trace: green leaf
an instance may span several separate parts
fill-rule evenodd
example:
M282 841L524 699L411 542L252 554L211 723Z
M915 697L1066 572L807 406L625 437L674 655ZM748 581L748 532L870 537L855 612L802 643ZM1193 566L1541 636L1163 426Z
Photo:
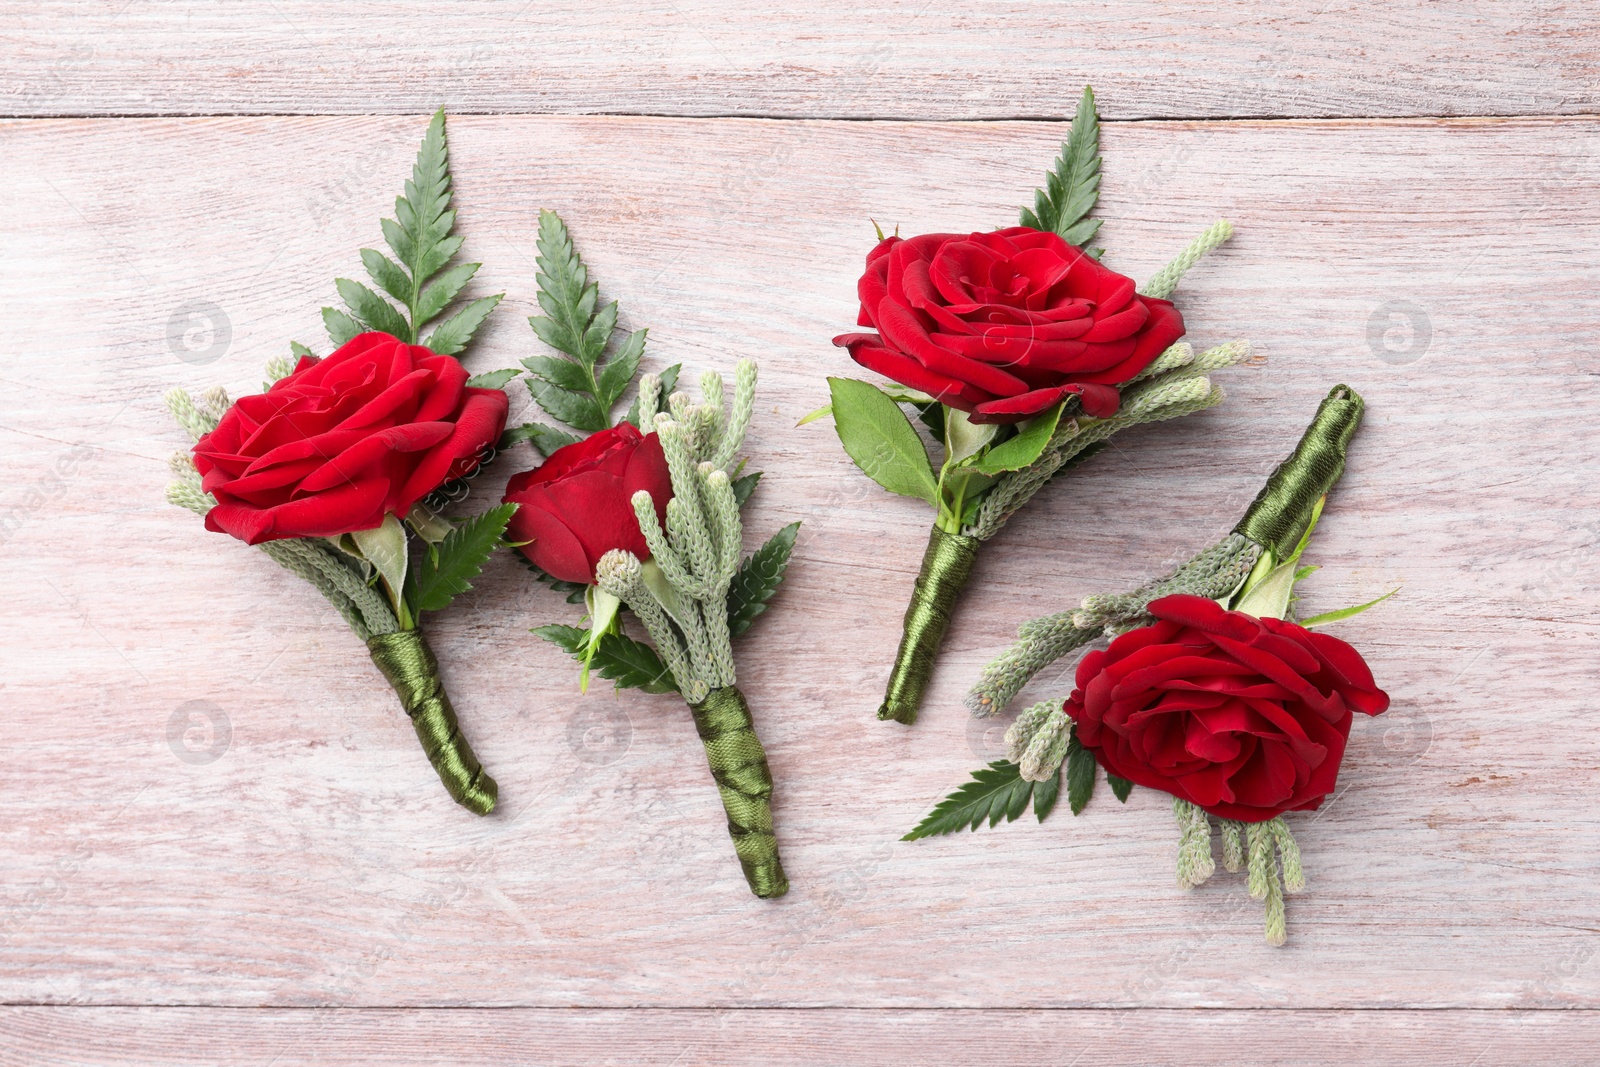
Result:
M648 330L642 329L628 334L613 356L608 360L598 379L599 401L608 411L628 388L637 373L642 357Z
M670 693L678 691L670 672L650 646L621 634L613 633L603 636L589 666L604 678L614 681L617 689L638 688L649 693ZM588 630L562 625L547 625L533 631L560 647L581 662L587 657L590 634Z
M585 604L586 595L590 587L586 583L570 582L554 578L529 560L521 551L514 551L514 558L524 566L538 582L565 596L566 604Z
M551 347L580 359L584 352L583 339L594 316L598 285L588 282L586 270L575 250L565 223L556 212L541 209L536 257L538 293L537 299L546 316L530 318L530 323L541 340Z
M946 451L946 462L952 466L962 463L989 445L1001 428L995 424L973 424L966 413L953 408L945 413L944 422L945 433L943 440Z
M824 418L831 417L832 413L832 403L831 402L805 415L795 424L797 429L810 423Z
M1075 816L1081 813L1091 797L1096 783L1096 762L1092 754L1080 744L1075 729L1069 741L1068 750L1065 761L1069 807Z
M362 557L373 565L382 576L394 599L399 600L403 594L408 566L408 545L404 527L394 514L388 513L377 528L352 532L348 535Z
M560 448L583 439L558 429L537 423L527 423L516 427L507 429L502 435L496 447L498 451L503 451L515 444L524 441L531 442L535 448L545 456L549 456Z
M378 251L371 249L360 249L360 257L369 275L376 284L396 300L404 303L410 299L410 280L403 269Z
M741 508L751 495L762 476L762 472L758 471L733 479L731 485L737 505Z
M411 331L404 317L393 306L367 287L348 279L336 278L335 283L336 288L355 319L371 329L389 334L403 341L411 340Z
M315 355L311 349L299 342L291 341L290 344L291 353L297 362L301 358Z
M744 560L729 587L727 598L728 623L731 634L736 636L748 630L755 618L766 610L766 602L774 595L782 581L800 525L798 521L786 526Z
M1053 810L1059 798L1061 779L1061 768L1058 764L1055 772L1049 779L1034 784L1033 795L1033 809L1038 822L1042 822Z
M592 433L609 428L609 419L592 395L567 390L541 378L531 377L526 380L531 394L536 403L553 418L586 433Z
M956 832L964 828L975 831L986 818L992 828L1003 819L1014 821L1025 811L1036 784L1022 779L1018 764L1000 760L972 773L972 779L942 801L909 833L900 840L913 840Z
M346 313L330 307L323 307L322 317L331 341L335 347L341 346L364 331L361 326Z
M673 364L660 372L657 376L660 385L659 389L660 397L664 398L669 397L676 387L677 381L681 371L681 364ZM626 416L626 421L638 428L642 429L639 425L639 401L636 395Z
M922 442L897 403L872 384L850 379L829 377L836 429L846 452L867 475L889 491L922 499L938 506L938 487Z
M359 251L365 269L376 285L399 305L399 309L377 293L349 279L336 279L336 288L355 317L324 309L324 320L336 345L361 332L356 323L391 334L407 343L419 343L424 327L444 312L480 268L478 263L464 263L445 269L461 247L462 239L452 234L456 213L450 209L451 187L443 110L433 115L421 143L410 180L395 203L395 219L381 219L380 227L394 260L371 248ZM478 299L438 327L423 343L440 354L454 355L462 351L485 318L501 299L504 294Z
M1100 182L1099 127L1092 88L1085 85L1069 134L1053 170L1047 173L1045 188L1036 191L1034 209L1021 211L1021 225L1060 234L1069 244L1082 247L1093 238L1100 227L1100 221L1086 218L1097 201Z
M1025 468L1035 462L1047 447L1057 427L1064 405L1059 404L1029 421L1024 429L1015 436L990 449L969 466L980 473L993 475Z
M578 363L552 356L535 355L521 361L524 367L532 374L563 390L583 395L590 393L594 383L587 369Z
M546 382L542 388L530 384L535 400L553 417L587 433L611 427L611 408L630 386L639 369L648 331L642 329L629 334L605 363L601 361L616 327L618 307L615 301L598 307L598 285L590 280L563 220L554 212L541 209L537 247L537 298L544 315L529 317L530 326L542 342L571 359L541 356L523 362ZM637 401L627 417L637 423Z
M1108 773L1107 780L1114 794L1119 802L1126 803L1134 783L1131 781Z
M491 389L502 388L521 373L520 369L511 368L488 372L469 378L466 384L470 387Z
M1299 621L1299 625L1306 628L1310 628L1335 622L1355 616L1388 599L1400 591L1400 586L1388 593L1364 604L1343 608L1313 616Z
M503 298L503 294L477 299L439 325L430 336L420 343L439 354L454 355L462 351L470 341L489 314Z
M413 576L411 600L417 611L437 611L448 605L454 597L471 589L470 581L481 573L482 567L502 540L505 529L517 506L503 503L469 519L451 531L434 551L424 555Z

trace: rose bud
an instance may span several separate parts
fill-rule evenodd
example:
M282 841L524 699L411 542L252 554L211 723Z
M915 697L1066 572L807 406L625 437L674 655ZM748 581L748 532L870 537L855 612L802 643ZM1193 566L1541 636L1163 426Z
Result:
M973 423L1016 423L1048 410L1069 395L1079 395L1084 412L1094 417L1114 414L1120 401L1116 386L1133 378L1185 332L1182 317L1170 301L1138 295L1134 281L1105 267L1055 233L1019 226L986 233L924 235L907 239L886 237L868 254L866 270L857 285L861 304L858 324L879 332L846 334L833 338L861 365L969 414Z
M556 450L538 467L510 478L503 501L520 505L508 527L508 535L514 542L526 542L520 549L531 562L555 579L594 585L596 564L606 552L617 548L631 553L643 562L651 557L630 501L641 488L651 493L659 521L664 522L667 502L672 498L672 485L664 454L657 434L643 435L632 425L626 422Z
M252 545L285 538L332 536L379 527L388 513L403 517L415 503L447 481L470 473L503 430L509 402L501 390L468 387L468 374L457 360L373 331L355 337L326 358L303 357L294 370L263 393L241 397L192 451L203 489L218 501L204 519L209 530L228 533Z

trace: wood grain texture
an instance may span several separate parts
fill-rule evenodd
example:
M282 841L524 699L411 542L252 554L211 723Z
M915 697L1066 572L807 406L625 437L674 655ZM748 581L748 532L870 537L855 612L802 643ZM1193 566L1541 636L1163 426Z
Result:
M17 115L287 113L505 112L955 119L1070 116L1083 83L1096 85L1107 119L1223 117L1579 114L1600 110L1600 24L1591 5L1543 0L1286 4L1249 0L1095 0L1065 4L1043 0L1005 0L977 4L812 2L756 8L730 0L662 4L631 0L608 4L455 0L447 5L295 0L234 0L228 3L48 0L4 5L7 65L0 77L0 113Z
M1600 1019L1590 1011L1431 1011L1339 1012L1126 1010L1013 1011L795 1010L686 1011L569 1009L435 1010L52 1008L0 1008L0 1064L98 1067L109 1062L138 1067L295 1067L317 1063L354 1067L471 1063L485 1067L597 1067L621 1063L652 1067L746 1067L924 1065L943 1067L1012 1067L1024 1063L1083 1063L1106 1067L1306 1067L1335 1063L1381 1063L1395 1067L1505 1067L1516 1064L1556 1067L1590 1063Z
M525 117L456 118L450 125L463 232L484 267L474 291L509 293L467 365L489 370L531 353L536 210L557 208L629 327L651 326L649 363L726 368L741 354L763 361L763 393L747 451L768 472L747 519L752 538L803 518L791 580L739 650L741 673L779 784L775 808L793 893L767 904L745 892L687 714L669 698L576 692L573 667L526 629L576 615L506 559L433 625L433 639L471 743L501 785L502 811L477 821L446 798L360 645L303 583L161 500L168 454L182 443L159 400L169 386L259 388L261 365L295 338L323 347L318 317L407 173L423 120L400 117L15 121L0 125L0 179L11 193L0 272L1 486L9 603L0 618L0 683L11 756L0 785L0 999L8 1003L250 1006L1600 1008L1594 808L1599 463L1597 120L1154 123L1107 130L1103 236L1112 266L1143 278L1216 216L1235 219L1238 238L1192 273L1176 294L1197 344L1250 337L1266 363L1231 373L1220 410L1134 434L1042 496L985 551L921 721L910 730L872 718L930 515L855 473L826 425L793 427L849 362L827 340L853 320L853 286L876 219L905 233L1007 224L1058 144L1059 126ZM967 718L959 697L1019 621L1134 582L1226 530L1336 380L1366 395L1370 414L1315 548L1308 609L1336 608L1403 584L1402 595L1338 631L1367 652L1395 710L1356 727L1338 799L1297 824L1311 887L1290 902L1290 947L1269 950L1240 879L1173 888L1174 827L1164 799L1142 789L1122 808L1103 790L1083 815L904 845L895 839L993 750L994 736ZM225 312L231 335L213 363L185 363L207 345L181 313L200 305ZM10 1026L111 1028L121 1017L22 1012ZM179 1034L269 1015L139 1016ZM1591 1016L1537 1017L1561 1041L1580 1041ZM517 465L509 458L479 484L487 500ZM1408 1015L1449 1046L1464 1029ZM189 715L226 715L226 740Z

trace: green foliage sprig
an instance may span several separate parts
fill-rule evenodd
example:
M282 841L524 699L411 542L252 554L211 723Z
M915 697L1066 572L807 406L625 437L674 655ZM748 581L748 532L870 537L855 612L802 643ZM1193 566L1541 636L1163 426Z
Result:
M360 255L368 276L394 303L360 282L338 277L334 283L348 311L325 306L321 313L330 338L337 347L366 330L382 331L410 344L422 344L438 354L460 354L504 294L475 299L435 327L425 339L422 331L448 308L480 268L481 262L451 264L464 240L452 233L456 214L449 206L452 194L443 110L435 113L424 136L410 180L395 203L395 219L381 220L382 233L394 259L375 249L362 249Z

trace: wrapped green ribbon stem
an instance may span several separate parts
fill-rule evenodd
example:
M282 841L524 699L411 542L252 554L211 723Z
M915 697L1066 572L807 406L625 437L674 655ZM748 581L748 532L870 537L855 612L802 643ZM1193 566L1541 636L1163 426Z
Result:
M957 595L969 580L981 541L974 537L948 531L933 527L903 623L903 633L878 717L909 725L914 723L928 687L942 641L948 629Z
M752 893L763 899L780 897L788 891L788 883L779 857L770 802L773 783L765 752L755 732L748 705L738 687L732 685L711 690L704 700L689 705L728 818L728 830Z
M1234 531L1264 547L1271 559L1281 560L1291 555L1310 524L1320 499L1335 485L1343 473L1348 445L1360 424L1364 411L1364 401L1354 390L1342 384L1331 389L1291 454L1277 467L1236 526Z
M487 815L496 807L497 784L484 770L460 731L456 715L443 686L437 661L419 630L411 629L373 635L367 642L372 659L397 693L430 762L453 800L476 815Z

